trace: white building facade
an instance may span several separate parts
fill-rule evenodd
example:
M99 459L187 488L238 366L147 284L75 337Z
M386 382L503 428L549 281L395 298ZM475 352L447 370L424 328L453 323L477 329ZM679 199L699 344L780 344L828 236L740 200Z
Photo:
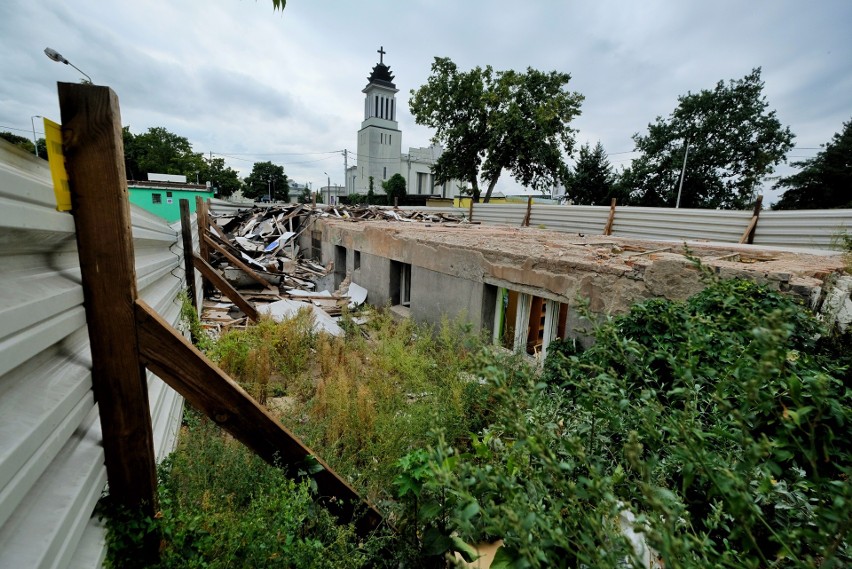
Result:
M373 181L373 191L378 194L383 193L382 183L396 174L401 174L406 179L406 193L411 194L453 197L458 194L459 181L452 181L436 186L431 169L442 152L441 146L436 144L425 148L409 148L408 154L402 154L402 136L397 119L398 109L396 97L398 90L393 81L394 77L383 60L384 50L380 49L380 62L373 68L366 87L361 91L365 94L364 105L364 118L357 136L356 165L348 168L347 172L345 194L366 194L369 190L371 176Z

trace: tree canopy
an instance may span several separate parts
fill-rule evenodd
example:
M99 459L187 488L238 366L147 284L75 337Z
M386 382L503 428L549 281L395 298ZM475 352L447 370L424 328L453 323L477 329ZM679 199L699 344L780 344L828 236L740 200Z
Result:
M406 182L404 177L400 174L396 172L390 179L382 182L382 186L386 193L389 205L393 205L395 197L400 199L400 200L406 196Z
M289 198L289 181L284 172L284 168L269 161L254 163L251 174L245 180L245 184L243 191L243 196L253 199L258 199L271 194L271 199L279 201L287 201Z
M194 152L190 143L186 138L170 132L165 127L150 127L147 132L137 135L132 134L127 126L123 128L123 138L125 154L126 172L128 179L145 180L148 173L157 173L181 175L186 175L188 179L195 180L196 174L201 172L204 167L204 161L202 154Z
M656 121L648 126L648 135L635 134L633 138L638 151L643 152L624 173L623 182L631 191L631 201L639 205L674 207L676 203L682 166L688 143L688 152L680 207L746 209L752 202L755 189L762 178L770 173L792 147L793 135L788 127L783 127L773 111L767 111L768 104L764 96L760 68L756 68L742 79L718 82L714 89L680 96L678 105L668 118L657 117Z
M488 201L503 170L507 170L520 183L540 190L564 182L569 171L564 158L572 153L574 144L574 131L568 124L579 114L583 95L565 90L571 75L554 71L547 73L528 68L526 72L508 71L495 71L489 66L462 72L450 58L435 58L427 83L411 93L410 109L417 123L435 129L434 141L445 145L445 150L433 168L437 185L455 178L469 184L475 200L480 196L480 179L486 188L484 201Z
M239 176L238 172L229 167L225 166L225 162L223 158L205 158L200 173L200 180L203 182L209 181L217 197L226 198L230 196L242 188L243 183Z
M1 138L30 153L35 154L35 151L33 141L26 137L20 136L7 131L2 131L0 134L0 138ZM44 137L37 140L38 148L38 156L47 160L46 143Z
M599 141L593 149L588 143L581 146L577 162L566 183L566 195L575 205L609 205L612 197L617 197L617 179L602 145Z
M782 178L774 188L787 188L773 209L852 208L852 119L844 123L842 133L835 133L831 141L823 146L823 150L813 158L793 163L793 166L802 168L801 172Z

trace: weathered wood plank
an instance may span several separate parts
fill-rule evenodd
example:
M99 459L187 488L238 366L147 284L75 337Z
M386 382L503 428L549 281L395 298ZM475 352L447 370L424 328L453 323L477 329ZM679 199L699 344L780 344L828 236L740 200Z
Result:
M124 163L122 132L118 98L110 88L85 84L59 83L58 87L63 137L63 146L70 183L86 316L92 356L92 383L99 410L110 497L113 502L144 514L153 515L156 503L156 467L145 369L139 357L134 306L137 296L135 265L129 202Z
M353 520L356 513L364 513L355 523L362 536L376 528L382 520L380 513L370 504L362 500L357 493L324 462L225 373L209 360L180 334L169 326L150 306L140 300L135 303L136 317L139 333L139 348L146 365L194 406L272 465L285 467L290 475L297 477L299 470L307 470L308 461L315 461L324 468L310 476L315 480L320 495L329 509L345 521Z
M616 209L617 199L612 197L608 219L603 232L603 235L611 235L613 226Z
M205 235L204 239L208 247L212 248L221 254L236 267L242 270L250 277L263 286L272 289L277 288L252 269L243 261L238 258L216 242L207 235Z
M248 317L254 321L258 321L259 317L256 309L209 264L197 255L193 256L195 267L201 272L204 278L224 294L245 313Z
M205 262L209 262L209 251L207 245L204 241L204 237L208 230L207 228L209 223L207 213L206 204L204 200L201 196L196 196L196 207L197 225L199 244L199 255Z

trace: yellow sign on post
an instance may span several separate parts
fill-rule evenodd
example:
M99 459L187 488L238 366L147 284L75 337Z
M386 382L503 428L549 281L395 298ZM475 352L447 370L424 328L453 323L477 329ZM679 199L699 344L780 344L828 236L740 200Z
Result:
M65 167L65 158L63 153L61 125L58 124L44 117L45 138L51 174L58 211L69 211L72 209L71 204L71 198L68 174Z

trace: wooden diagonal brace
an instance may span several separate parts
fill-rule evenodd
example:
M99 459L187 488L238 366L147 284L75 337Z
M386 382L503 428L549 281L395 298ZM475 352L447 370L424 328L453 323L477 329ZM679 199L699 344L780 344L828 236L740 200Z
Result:
M232 254L223 247L217 243L207 235L205 235L204 239L207 246L212 248L221 254L231 263L236 267L240 269L244 272L251 278L263 286L277 291L277 287L273 285L256 272L243 261Z
M195 407L213 420L270 464L286 467L291 475L306 467L306 461L315 459L324 469L311 475L326 506L344 521L354 521L360 535L366 535L381 523L382 517L376 508L360 498L354 489L350 486L224 372L209 360L142 300L136 300L135 309L140 355L145 365ZM363 514L356 520L356 514Z
M203 277L225 295L245 313L248 317L254 321L259 321L259 316L255 307L250 303L213 268L212 266L197 255L193 255L194 266L202 273Z

